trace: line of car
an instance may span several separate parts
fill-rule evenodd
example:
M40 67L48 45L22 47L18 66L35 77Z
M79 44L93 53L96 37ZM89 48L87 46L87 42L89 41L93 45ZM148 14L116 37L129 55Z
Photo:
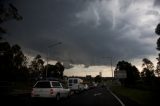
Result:
M92 86L89 87L89 85L85 83L83 83L83 80L79 78L69 78L67 81L67 83L62 82L55 80L40 80L36 82L32 89L31 96L31 98L54 98L58 101L62 98L67 98L71 96L72 94L81 92L85 90L89 90L87 89L94 87ZM97 85L93 86L96 87L96 86Z

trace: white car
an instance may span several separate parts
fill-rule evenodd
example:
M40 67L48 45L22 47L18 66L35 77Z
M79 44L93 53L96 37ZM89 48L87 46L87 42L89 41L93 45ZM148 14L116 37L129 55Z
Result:
M45 80L43 81L37 81L35 85L34 85L31 93L31 97L33 98L37 97L35 98L56 98L56 100L60 100L60 98L67 97L71 96L70 95L70 89L68 88L63 84L58 81L49 81Z

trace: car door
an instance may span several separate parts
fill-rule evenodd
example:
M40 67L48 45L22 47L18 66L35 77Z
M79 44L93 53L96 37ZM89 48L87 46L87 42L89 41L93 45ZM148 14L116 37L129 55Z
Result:
M59 93L61 98L62 97L64 96L63 91L63 89L60 83L61 82L55 81L52 82L52 87L55 89L56 93Z
M61 83L62 87L62 92L64 97L67 97L69 93L69 90L67 84Z

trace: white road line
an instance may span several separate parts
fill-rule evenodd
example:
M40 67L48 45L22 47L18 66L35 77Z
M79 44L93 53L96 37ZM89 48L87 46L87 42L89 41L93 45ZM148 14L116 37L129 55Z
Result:
M101 93L97 93L95 94L93 95L95 96L103 94Z
M110 93L120 102L121 106L125 106L125 105L114 93L108 88L107 88Z

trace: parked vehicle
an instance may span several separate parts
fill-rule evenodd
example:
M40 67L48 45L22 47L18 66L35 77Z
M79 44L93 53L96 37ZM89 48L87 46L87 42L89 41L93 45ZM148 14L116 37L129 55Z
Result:
M68 78L68 86L72 91L76 92L80 92L84 90L84 87L83 80L79 78Z
M51 81L45 80L43 81L37 81L35 85L34 85L31 93L31 97L33 98L37 97L35 98L56 98L56 100L61 100L59 99L65 97L65 98L70 96L70 89L66 87L63 83L61 83L58 81Z

